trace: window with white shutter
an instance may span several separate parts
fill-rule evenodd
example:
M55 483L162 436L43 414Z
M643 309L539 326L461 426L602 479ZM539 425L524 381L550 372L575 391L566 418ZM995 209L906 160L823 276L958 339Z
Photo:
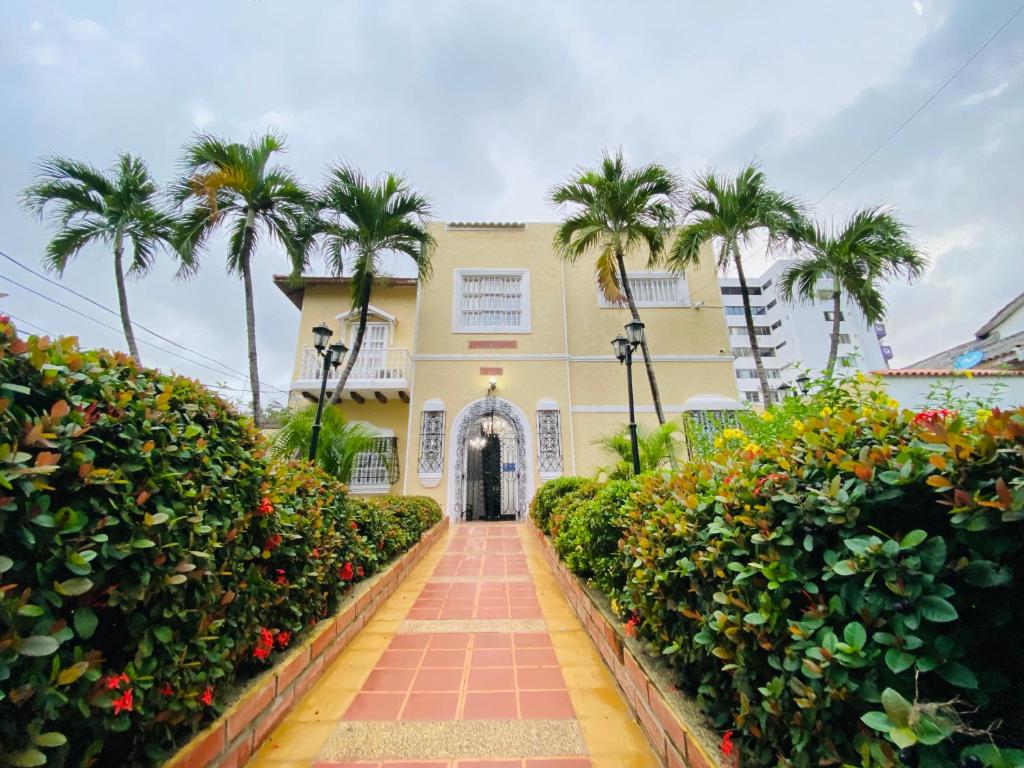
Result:
M645 272L643 273L629 273L628 278L637 307L670 307L689 306L689 298L684 276L680 274ZM610 302L598 291L599 305L605 308L616 308L625 306L625 302Z
M526 270L455 270L455 282L454 331L461 333L530 333L530 310L529 275Z

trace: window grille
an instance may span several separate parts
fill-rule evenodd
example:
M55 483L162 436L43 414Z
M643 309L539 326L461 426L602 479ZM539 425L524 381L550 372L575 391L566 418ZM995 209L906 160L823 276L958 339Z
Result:
M760 401L760 392L756 391L749 391L743 393L746 401L748 402L759 403Z
M729 335L746 337L748 333L746 326L729 326ZM771 332L770 328L766 326L754 326L754 331L755 335L768 336Z
M634 301L638 307L653 307L684 306L688 304L688 297L684 277L676 274L640 273L628 275L629 284L633 294ZM599 302L601 306L607 308L624 306L625 302L610 302L599 292Z
M687 412L683 421L684 431L688 452L691 457L700 453L710 447L713 438L725 428L738 426L737 412L730 410L698 410Z
M842 344L851 344L851 338L849 334L844 333L840 333L838 336L838 342Z
M824 317L826 321L831 321L834 319L834 315L833 311L824 311ZM845 319L842 311L840 311L839 316L839 320L842 321Z
M726 316L742 316L745 314L742 306L724 306ZM753 316L765 315L767 311L764 306L756 305L751 306L751 312Z
M737 369L736 374L737 378L742 379L758 379L756 369ZM766 369L765 372L768 379L777 379L781 378L781 372L776 369Z
M373 439L375 445L369 450L358 453L355 457L349 485L355 491L367 488L378 488L390 486L399 479L399 469L396 437L379 437Z
M736 347L731 350L734 357L754 357L751 348L747 347ZM775 349L769 348L759 348L759 350L761 357L775 357Z
M562 473L562 451L561 442L560 411L552 409L537 410L538 447L539 455L539 471L543 473Z
M738 286L723 286L721 289L721 295L742 295L742 288ZM747 291L748 295L761 295L762 291L760 287L748 287Z
M443 451L445 424L445 412L440 410L422 411L421 421L420 444L418 467L419 473L441 473L443 464Z
M461 281L458 320L459 330L526 330L528 323L525 272L505 272L501 273L459 273Z

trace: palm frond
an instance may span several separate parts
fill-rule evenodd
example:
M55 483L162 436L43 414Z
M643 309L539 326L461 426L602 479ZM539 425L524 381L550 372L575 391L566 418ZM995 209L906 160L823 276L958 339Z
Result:
M316 460L318 465L325 471L343 482L348 483L358 454L375 451L375 438L363 425L347 421L338 406L328 406L323 410ZM272 458L283 461L307 457L312 435L316 407L312 405L300 410L289 411L285 416L281 427L274 439L270 453Z

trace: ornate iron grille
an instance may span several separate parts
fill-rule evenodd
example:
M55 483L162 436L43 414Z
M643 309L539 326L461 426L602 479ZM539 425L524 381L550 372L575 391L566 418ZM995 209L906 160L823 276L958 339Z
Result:
M372 449L357 454L353 466L350 483L350 487L355 491L361 488L389 486L399 479L399 467L396 437L376 437Z
M714 411L704 410L688 411L683 419L688 453L691 457L700 454L707 449L714 437L722 430L728 427L734 427L738 425L737 411L729 410L720 410Z
M556 410L538 410L537 417L539 460L539 471L549 473L560 473L562 469L562 456L560 418L560 412Z
M419 473L441 473L443 465L443 455L445 411L423 411L421 419L420 444L418 467Z

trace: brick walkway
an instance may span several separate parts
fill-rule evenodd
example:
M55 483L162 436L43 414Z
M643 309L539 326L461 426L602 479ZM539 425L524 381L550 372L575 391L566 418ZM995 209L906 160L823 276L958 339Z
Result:
M523 526L514 524L461 524L439 542L249 762L249 768L610 768L652 767L659 765L614 687L614 683L561 594L535 542Z

